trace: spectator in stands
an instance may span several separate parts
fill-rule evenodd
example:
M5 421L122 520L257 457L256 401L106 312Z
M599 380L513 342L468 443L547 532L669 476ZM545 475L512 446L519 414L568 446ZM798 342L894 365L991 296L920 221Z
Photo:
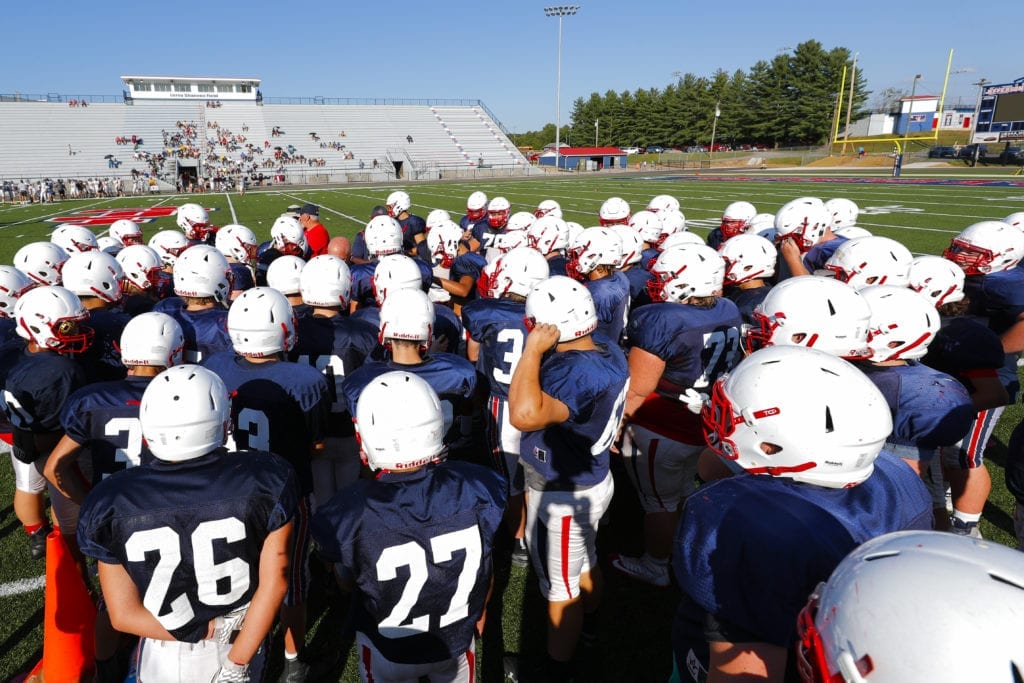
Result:
M316 205L307 203L299 209L298 218L305 232L306 240L313 256L326 255L330 237L327 230L318 220L319 209Z
M406 139L409 144L412 144L413 142L413 138L411 135L407 135Z

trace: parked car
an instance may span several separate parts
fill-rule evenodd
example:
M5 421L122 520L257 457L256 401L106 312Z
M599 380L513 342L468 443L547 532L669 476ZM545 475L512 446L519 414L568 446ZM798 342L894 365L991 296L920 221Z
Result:
M999 163L1003 165L1024 165L1024 147L1008 147L1001 151L999 155Z
M955 148L951 146L936 146L928 150L928 158L946 158L953 159L957 157L957 152Z
M629 155L633 155L641 153L639 147L632 146L630 147L621 147L620 149L624 152Z
M957 155L957 159L972 161L977 153L978 159L984 159L987 155L987 145L981 144L969 144L960 149Z
M660 145L648 145L646 148L646 153L651 154L659 154L664 152L665 150L664 146Z

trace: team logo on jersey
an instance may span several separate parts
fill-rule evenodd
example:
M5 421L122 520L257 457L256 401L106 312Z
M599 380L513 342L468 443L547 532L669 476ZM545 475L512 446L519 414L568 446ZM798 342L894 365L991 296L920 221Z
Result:
M71 223L84 226L107 226L118 220L127 219L139 224L149 223L157 219L175 215L178 208L177 206L156 206L158 207L140 208L123 207L107 209L85 209L66 215L59 216L47 219L46 222L57 223ZM207 212L216 212L216 208L206 207Z

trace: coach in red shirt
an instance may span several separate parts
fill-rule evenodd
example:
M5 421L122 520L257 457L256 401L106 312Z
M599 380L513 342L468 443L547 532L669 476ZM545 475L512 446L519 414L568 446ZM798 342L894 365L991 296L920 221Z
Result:
M305 236L312 256L317 256L327 254L327 248L330 237L328 231L318 220L319 209L316 205L307 203L299 209L299 221L305 231Z

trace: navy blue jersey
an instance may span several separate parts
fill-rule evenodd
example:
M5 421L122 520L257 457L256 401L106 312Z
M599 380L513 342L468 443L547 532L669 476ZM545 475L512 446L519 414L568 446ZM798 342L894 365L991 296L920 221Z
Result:
M125 295L120 304L123 311L131 317L134 317L143 313L152 311L158 300L144 294Z
M417 243L416 243L414 251L415 253L415 257L428 263L433 263L432 256L429 245L426 239L424 239Z
M627 360L618 346L595 338L598 350L554 352L544 360L540 370L541 390L567 406L570 416L565 422L534 431L523 432L520 451L528 485L535 489L570 490L594 486L602 482L609 474L609 451L621 421L629 378Z
M66 435L88 450L92 465L92 484L96 484L109 475L129 467L152 461L152 455L142 438L139 412L142 395L153 378L129 376L122 380L87 385L73 393L66 402L61 414L61 422Z
M965 293L970 301L970 310L972 314L987 319L988 325L996 334L1001 335L1016 323L1019 315L1024 314L1024 268L1016 267L1007 270L982 276L970 276L965 279ZM1000 378L1010 394L1011 402L1015 401L1016 393L1019 388L1016 362L1019 354L1013 353L1004 355L1004 362L998 373Z
M441 303L434 302L435 318L432 334L435 341L443 337L447 340L447 344L437 350L453 353L458 349L464 333L461 321L452 309ZM352 315L352 319L358 320L368 324L379 330L380 320L380 309L375 305L357 309ZM382 347L377 347L372 355L375 360L383 360L386 355Z
M232 352L222 352L209 357L201 364L221 377L231 395L232 438L236 449L266 450L282 456L291 463L297 472L300 490L304 494L312 491L310 460L313 445L323 440L325 427L330 415L330 391L325 377L313 366L285 361L254 363Z
M15 359L8 373L4 387L4 408L8 421L17 429L38 433L57 432L62 429L60 418L61 410L70 395L86 383L86 377L80 364L70 356L60 355L50 350L34 353L24 350Z
M397 219L402 228L403 238L403 251L410 252L414 250L416 245L415 235L425 235L426 231L426 225L425 221L422 217L408 213L405 219Z
M641 304L641 297L645 298L642 303L650 303L650 299L647 295L647 283L652 277L649 271L644 268L639 264L638 263L626 270L620 272L626 277L629 282L629 287L631 303L631 309Z
M85 372L88 383L117 380L125 377L127 370L121 363L120 338L124 328L131 319L129 314L117 309L90 309L87 325L95 331L95 337L89 348L77 357Z
M611 276L584 282L594 301L598 322L597 332L603 336L617 343L621 340L628 316L630 303L630 284L626 276L616 270Z
M172 297L158 302L153 310L167 314L176 319L182 328L185 341L183 361L189 363L200 363L206 358L216 353L233 350L233 346L227 327L228 310L218 306L204 310L192 311L186 310L184 301L178 297Z
M229 262L231 289L232 292L241 292L255 287L255 280L253 270L245 264L238 262Z
M376 305L373 283L373 277L378 261L372 261L367 263L355 264L351 267L352 284L351 291L351 299L356 302L362 307ZM413 262L420 268L422 282L422 287L424 291L430 286L433 276L433 269L429 264L417 258L412 258Z
M567 271L568 258L563 254L556 254L547 258L550 276L568 276ZM631 285L631 292L632 290L632 283Z
M834 253L848 238L840 236L836 236L835 238L822 242L817 243L803 255L803 262L806 269L812 274L817 270L824 269L825 264Z
M144 605L177 640L195 643L205 639L210 620L249 602L258 586L260 553L266 536L285 525L294 515L298 499L292 470L285 461L271 454L258 452L228 453L221 448L208 455L178 463L155 460L152 464L130 468L104 480L89 493L80 511L77 540L84 554L104 563L122 565L138 588Z
M771 289L771 284L766 284L760 287L748 288L744 289L737 286L725 286L724 296L735 303L744 323L753 324L753 311L765 298Z
M519 361L528 331L524 323L525 303L504 299L480 299L466 304L462 309L462 320L469 337L480 345L476 369L489 383L491 395L507 399L512 376Z
M951 376L915 361L909 361L907 365L883 366L862 362L856 364L884 395L893 417L893 431L886 443L918 448L922 460L930 460L936 448L955 444L967 434L976 416L976 411L965 387Z
M469 463L449 461L406 473L384 473L375 480L361 480L336 495L313 516L311 531L324 559L342 565L353 577L359 589L354 601L354 627L371 639L374 645L389 661L412 664L445 661L465 652L475 634L476 623L482 612L490 584L492 545L504 511L506 497L504 480L495 471Z
M675 539L672 566L683 596L673 629L673 649L683 680L698 680L686 676L696 662L707 670L708 650L703 628L705 614L713 615L731 642L761 642L787 648L795 641L797 617L817 583L825 580L848 552L867 540L896 530L931 530L932 513L929 493L918 475L901 460L883 451L875 462L874 473L860 485L845 489L824 488L764 475L739 475L702 486L697 494L687 498Z
M943 319L942 327L929 345L927 354L922 358L922 363L958 379L963 383L970 393L975 393L970 377L993 376L1003 366L1005 356L1000 339L994 332L976 320L970 318L958 317L950 319Z
M718 250L725 240L721 227L716 227L710 231L705 241L708 246L717 250Z
M653 265L656 261L661 252L660 250L654 247L649 247L642 250L640 264L644 270L650 271Z
M483 257L473 252L467 252L456 257L451 266L448 279L458 282L465 276L469 276L474 280L474 284L469 294L466 299L474 299L477 295L476 286L475 284L487 263Z
M353 238L351 248L351 258L363 261L367 261L371 258L366 244L364 231L360 230Z
M351 416L346 409L342 398L341 387L346 375L361 367L377 346L377 328L362 321L339 315L331 318L308 316L298 322L298 341L288 355L289 360L313 366L324 374L330 391L331 417L325 428L326 436L350 436L354 434Z
M445 442L449 446L460 438L459 425L455 423L455 416L463 414L462 407L474 394L477 378L475 368L465 359L450 353L428 353L421 363L413 365L400 364L390 360L369 362L347 376L342 386L343 405L355 416L358 399L364 388L375 378L388 372L399 370L417 375L426 381L439 397L444 418Z
M480 246L477 253L481 253L483 246L483 242L482 235L488 227L489 223L486 215L475 221L471 221L466 214L460 220L460 226L464 232L468 229L471 230L472 237L477 240Z
M25 341L16 334L16 324L14 320L9 318L0 318L0 389L4 386L8 372L20 357L25 348Z
M703 443L703 431L698 416L682 408L678 396L690 388L706 393L719 377L733 368L742 358L739 329L742 323L736 304L720 297L711 308L702 308L689 304L662 302L649 304L632 312L626 331L627 346L641 349L665 361L665 367L654 393L633 414L632 421L678 441L693 444Z

